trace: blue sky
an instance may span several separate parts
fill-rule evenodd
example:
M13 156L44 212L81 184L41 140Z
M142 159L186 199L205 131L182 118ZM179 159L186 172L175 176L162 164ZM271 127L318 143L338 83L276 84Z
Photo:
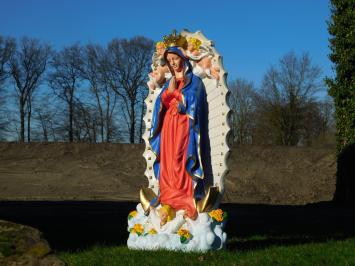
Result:
M191 1L152 1L68 0L2 0L0 12L0 35L16 37L26 36L38 38L49 42L57 49L63 46L79 42L84 45L89 42L105 44L113 38L130 38L137 35L141 35L157 41L161 39L163 35L170 33L172 29L188 29L192 31L200 30L210 39L215 41L216 49L224 56L224 67L229 72L228 80L232 80L238 77L253 81L258 87L267 68L272 64L277 64L279 58L291 50L299 55L303 52L308 52L314 63L320 66L323 71L323 76L332 74L331 63L328 58L329 51L328 42L327 22L330 14L330 5L328 0L247 0Z

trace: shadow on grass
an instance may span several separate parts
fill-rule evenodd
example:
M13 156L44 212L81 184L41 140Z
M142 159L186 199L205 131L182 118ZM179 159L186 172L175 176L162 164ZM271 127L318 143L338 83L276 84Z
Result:
M224 204L223 208L229 212L229 220L226 229L229 238L228 249L245 250L264 248L273 245L291 245L307 243L322 242L329 240L329 239L338 240L355 237L355 208L337 205L332 202L322 202L303 206L277 205L256 205Z
M226 228L229 240L228 249L234 250L244 250L264 248L273 245L289 245L313 242L322 242L328 239L343 239L355 236L355 207L338 206L333 203L324 202L302 206L284 206L241 204L222 204L221 208L228 212L229 218ZM83 249L95 245L125 245L128 237L127 228L127 214L134 209L137 203L131 202L96 201L1 201L0 206L0 219L7 220L32 226L43 232L44 236L55 250L72 250Z

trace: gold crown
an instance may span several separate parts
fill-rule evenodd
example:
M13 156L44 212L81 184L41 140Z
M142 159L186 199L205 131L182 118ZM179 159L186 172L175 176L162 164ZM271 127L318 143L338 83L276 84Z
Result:
M164 41L163 41L166 46L167 47L178 46L184 48L182 49L186 49L187 47L187 41L185 37L180 34L177 35L176 30L173 30L173 33L167 36L166 35L163 37Z

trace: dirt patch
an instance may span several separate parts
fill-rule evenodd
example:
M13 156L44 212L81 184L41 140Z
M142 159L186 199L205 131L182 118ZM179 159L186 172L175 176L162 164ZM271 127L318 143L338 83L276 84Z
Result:
M127 200L138 201L138 191L141 186L147 186L148 182L144 176L145 162L143 157L144 145L118 144L85 144L51 143L47 144L35 143L28 144L6 143L0 143L0 200ZM237 146L233 148L229 162L230 171L225 182L226 190L223 202L240 203L295 204L301 204L331 200L335 190L335 183L336 161L335 150L328 148L316 148L265 146L251 146Z
M285 204L304 204L332 200L335 191L336 177L336 157L335 150L328 148L295 147L273 146L251 146L242 146L234 147L229 162L230 172L226 179L226 185L225 202L252 203Z

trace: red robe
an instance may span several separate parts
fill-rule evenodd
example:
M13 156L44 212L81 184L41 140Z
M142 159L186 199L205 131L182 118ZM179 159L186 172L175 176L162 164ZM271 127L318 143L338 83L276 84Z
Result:
M194 193L193 182L191 177L186 170L185 165L186 160L189 136L189 119L188 115L178 113L178 102L182 100L181 90L184 84L182 80L177 79L177 89L170 93L167 88L162 95L162 102L167 110L165 114L161 133L160 156L160 200L161 204L167 204L177 210L186 210L189 217L195 217L197 213L194 202Z

